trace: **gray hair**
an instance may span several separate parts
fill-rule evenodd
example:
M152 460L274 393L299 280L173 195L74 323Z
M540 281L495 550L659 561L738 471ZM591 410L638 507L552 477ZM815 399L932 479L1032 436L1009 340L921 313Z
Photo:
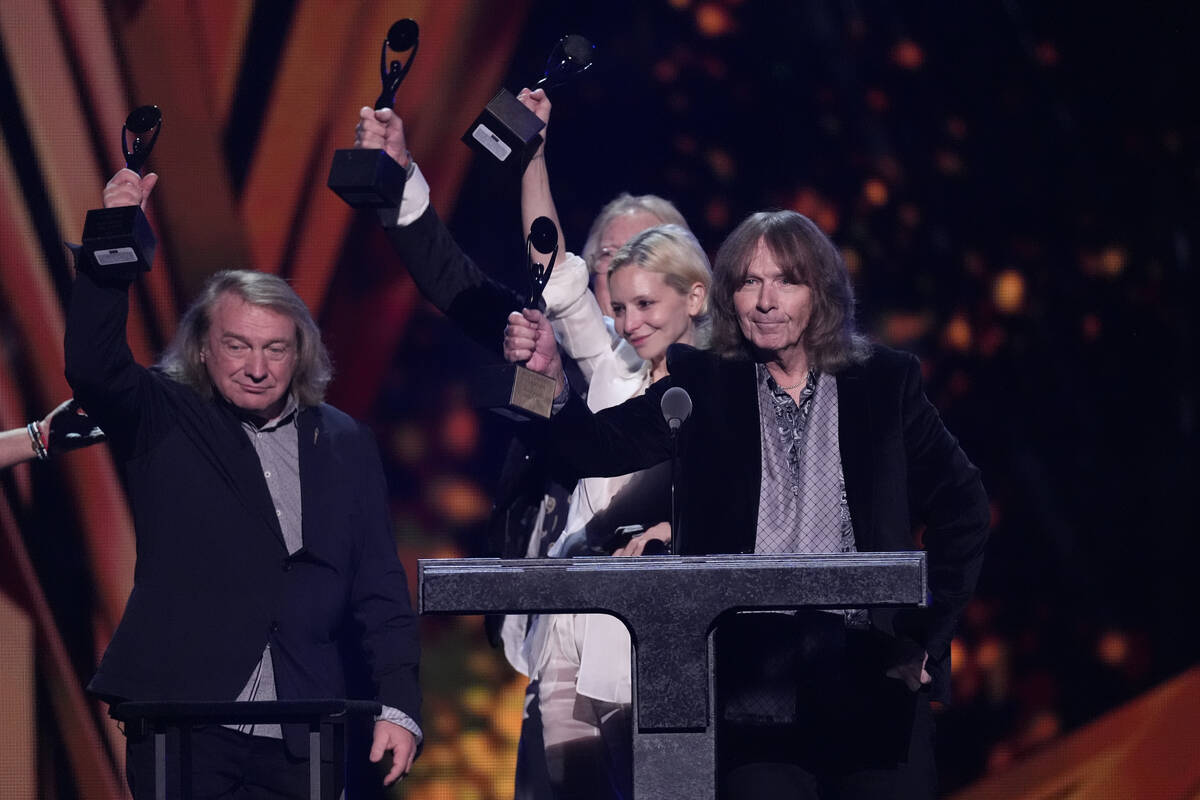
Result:
M174 338L163 354L158 365L168 377L192 388L208 400L213 397L212 381L200 356L210 328L213 308L225 293L236 295L251 305L267 308L295 321L297 336L297 360L291 388L301 406L315 406L324 402L325 392L333 373L330 357L322 341L320 332L307 307L287 282L274 274L248 270L226 270L215 273L205 283L199 296L187 310L180 322Z
M811 366L832 375L847 366L864 361L869 354L869 342L856 330L854 295L848 272L838 249L809 217L792 211L763 211L751 215L728 236L718 252L714 266L713 319L713 349L725 357L748 358L753 357L752 348L742 332L732 297L741 285L759 243L764 243L786 276L810 287L812 294L812 311L802 342Z
M686 230L690 229L681 213L673 203L656 195L648 194L636 196L623 192L603 207L593 222L581 254L588 266L590 271L594 271L594 264L602 244L601 239L605 230L612 221L621 215L639 213L647 213L658 219L660 224L671 224L680 226Z

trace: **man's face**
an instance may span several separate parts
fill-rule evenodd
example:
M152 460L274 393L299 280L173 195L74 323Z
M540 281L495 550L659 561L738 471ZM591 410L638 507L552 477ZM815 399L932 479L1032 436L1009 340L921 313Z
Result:
M297 351L296 325L290 317L268 308L252 305L236 294L227 292L218 297L213 308L209 332L201 352L201 356L211 380L222 397L239 409L265 419L270 419L282 412L296 367Z
M812 295L810 287L787 277L764 242L760 240L752 257L742 282L732 297L743 336L757 349L769 358L785 358L797 352L804 352L802 340L810 318L812 307Z
M649 228L662 224L658 217L646 211L637 211L633 213L620 214L605 227L600 238L600 245L591 268L595 276L593 283L593 292L604 314L613 317L608 279L608 273L613 255L634 236Z

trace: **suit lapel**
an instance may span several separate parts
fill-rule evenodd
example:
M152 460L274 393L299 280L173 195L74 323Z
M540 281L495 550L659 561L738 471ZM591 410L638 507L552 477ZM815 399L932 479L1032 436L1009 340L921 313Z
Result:
M215 454L215 461L226 473L226 477L235 493L240 497L251 513L267 526L282 547L287 551L282 531L257 453L237 417L227 409L222 409L218 412L223 417L225 434L229 440L229 446L220 448L222 452Z
M716 386L701 386L701 402L710 403L718 397L722 400L712 405L711 433L709 446L715 446L706 487L712 498L721 498L722 511L714 519L706 520L704 527L713 529L714 538L703 552L752 553L755 547L761 483L761 447L755 365L752 361L717 359L715 371L708 373L715 377ZM747 465L743 475L730 474L730 465Z
M871 456L872 429L874 425L870 397L862 366L854 366L837 375L839 424L838 431L840 452L850 514L859 548L875 540L873 533L873 487Z
M330 443L327 431L318 408L310 407L302 410L297 416L299 466L301 489L302 521L302 539L304 549L315 556L319 552L318 531L330 529L323 515L335 511L335 504L324 501L323 496L330 492Z

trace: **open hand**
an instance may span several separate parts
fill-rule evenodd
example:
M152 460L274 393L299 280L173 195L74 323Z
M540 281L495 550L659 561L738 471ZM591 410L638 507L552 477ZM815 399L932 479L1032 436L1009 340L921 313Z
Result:
M378 763L383 757L384 753L390 751L392 756L392 767L384 778L384 786L389 785L408 773L411 768L416 755L417 745L415 735L402 726L382 719L375 722L373 742L369 757L370 763Z

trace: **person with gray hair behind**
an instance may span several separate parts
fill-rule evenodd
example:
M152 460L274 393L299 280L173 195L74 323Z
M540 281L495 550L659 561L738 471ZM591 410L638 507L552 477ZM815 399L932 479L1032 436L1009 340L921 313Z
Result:
M592 277L592 289L605 316L613 317L613 313L607 281L613 255L634 235L650 227L668 224L677 225L687 229L688 225L680 211L668 200L653 194L634 195L624 191L602 208L590 227L582 253Z
M303 301L278 275L232 269L213 274L182 319L174 339L155 369L137 365L126 342L129 281L80 260L66 327L66 373L77 398L106 433L127 485L138 541L133 593L88 690L109 702L307 700L351 695L345 656L358 650L374 685L364 693L383 707L374 725L370 760L393 757L386 784L408 772L421 741L417 627L391 530L386 485L376 445L368 429L323 401L333 371L319 331ZM309 797L308 729L301 723L196 728L190 737L191 789L195 796ZM155 741L149 731L127 727L127 778L134 798L154 797ZM157 179L124 169L105 186L104 207L144 204ZM168 739L168 796L181 790L179 740Z

